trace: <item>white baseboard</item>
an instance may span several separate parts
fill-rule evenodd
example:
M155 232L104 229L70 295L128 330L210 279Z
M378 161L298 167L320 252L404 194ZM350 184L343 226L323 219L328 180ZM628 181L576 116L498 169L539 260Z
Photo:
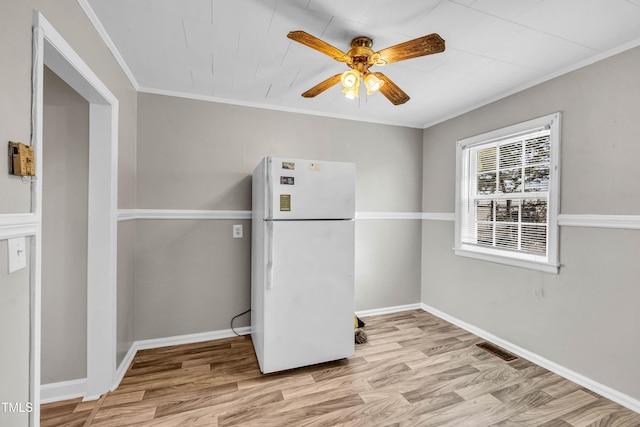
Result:
M356 315L359 317L365 317L377 315L389 314L398 312L422 309L422 303L415 303L413 304L402 305L396 306L384 307L375 309L356 311Z
M123 359L118 367L114 381L113 385L110 389L110 391L114 391L119 385L130 366L136 353L138 349L135 342L133 342L127 353Z
M133 343L137 350L157 348L176 345L187 344L220 339L233 337L237 335L231 329L221 330L185 335L137 341ZM236 333L240 335L245 335L250 334L251 328L249 327L240 327L235 329Z
M42 384L40 388L40 403L43 404L65 400L73 399L81 397L85 397L87 390L87 378L81 378L83 379L72 380L46 384Z
M635 412L640 413L640 401L580 374L543 357L529 351L479 328L447 314L422 302L421 307L424 311L428 312L499 346L550 371L599 394Z

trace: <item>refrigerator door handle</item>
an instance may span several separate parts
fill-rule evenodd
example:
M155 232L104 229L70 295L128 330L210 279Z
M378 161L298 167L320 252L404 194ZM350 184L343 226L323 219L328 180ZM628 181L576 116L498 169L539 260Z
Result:
M273 233L273 221L267 221L267 249L266 282L266 289L273 289L273 254L274 250Z
M265 178L266 182L266 187L267 191L266 198L267 203L266 204L266 217L272 220L273 216L273 186L271 168L272 170L272 161L269 157L266 162L265 172L266 176Z

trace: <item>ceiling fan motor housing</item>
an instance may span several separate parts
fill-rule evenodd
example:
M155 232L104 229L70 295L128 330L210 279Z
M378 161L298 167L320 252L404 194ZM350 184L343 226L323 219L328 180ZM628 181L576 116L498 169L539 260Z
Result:
M354 38L351 43L351 47L354 48L358 46L370 48L372 47L372 39L368 37L363 36L359 36L359 37Z
M352 49L346 54L350 58L349 65L353 68L358 68L357 64L372 65L371 57L374 55L374 51L371 48L373 43L371 38L362 36L353 39L351 43Z

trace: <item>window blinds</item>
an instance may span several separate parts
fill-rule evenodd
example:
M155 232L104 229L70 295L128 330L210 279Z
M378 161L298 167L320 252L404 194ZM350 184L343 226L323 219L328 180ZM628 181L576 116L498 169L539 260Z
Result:
M463 154L461 239L463 243L505 250L547 256L548 224L547 210L549 202L550 142L550 130L545 128L519 135L465 147Z

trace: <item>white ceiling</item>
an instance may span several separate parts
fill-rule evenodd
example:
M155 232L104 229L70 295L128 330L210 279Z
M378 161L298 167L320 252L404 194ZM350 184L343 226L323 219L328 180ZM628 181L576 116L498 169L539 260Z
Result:
M170 93L237 104L423 128L537 83L623 50L640 44L640 0L257 0L86 0L99 20L138 89L145 92ZM303 30L346 52L353 38L362 35L372 37L375 51L434 32L446 40L446 52L394 63L379 68L412 98L405 105L394 106L379 93L353 101L347 100L338 85L311 99L302 98L300 94L328 77L346 70L346 65L285 37L291 30Z

